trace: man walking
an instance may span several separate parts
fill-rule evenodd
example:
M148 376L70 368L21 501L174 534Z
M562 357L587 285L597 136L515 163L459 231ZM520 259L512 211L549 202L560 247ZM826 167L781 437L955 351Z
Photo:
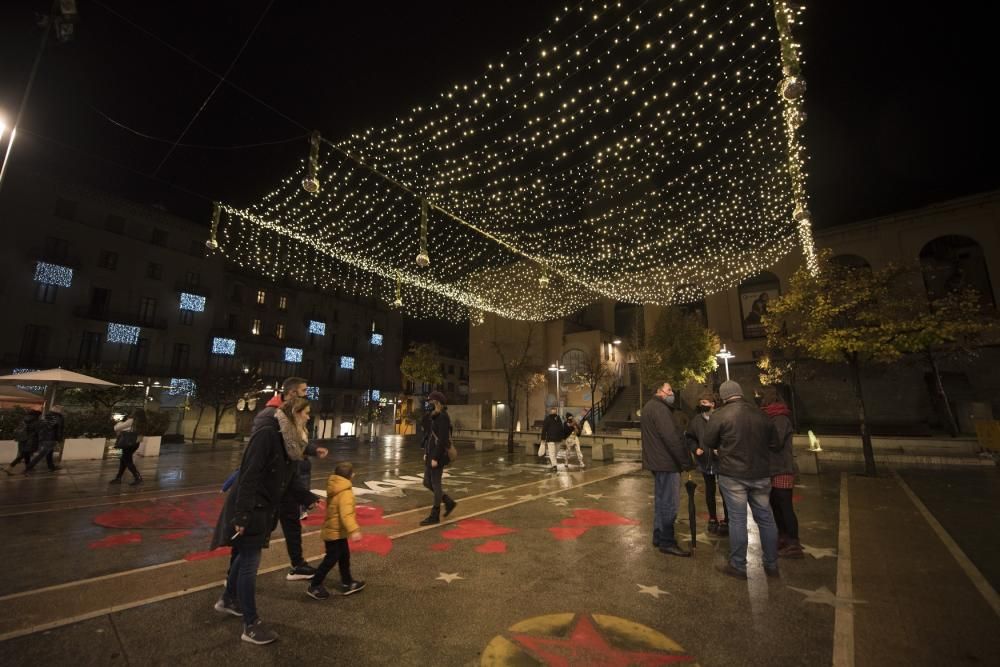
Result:
M50 472L58 471L61 467L55 465L53 457L55 449L64 438L64 424L63 409L61 405L54 405L42 419L38 427L38 435L39 449L27 465L24 474L28 475L32 474L36 465L45 457Z
M304 560L302 548L302 533L300 503L294 495L289 493L280 500L279 517L291 566L290 570L286 576L286 580L302 580L311 579L316 570ZM291 377L283 381L281 395L274 395L255 418L253 426L254 430L267 424L275 417L275 413L285 400L292 398L306 398L307 380L299 377ZM304 450L302 460L292 462L300 479L308 491L311 472L311 463L307 456L327 457L328 452L327 448L317 446L313 443L309 443Z
M746 579L748 537L747 528L747 508L748 502L759 531L765 572L769 576L778 577L777 529L769 504L771 487L770 472L770 451L776 451L779 446L775 424L761 411L744 400L741 386L735 381L725 381L719 389L724 405L714 412L703 433L702 448L718 451L719 486L730 515L730 555L727 564L716 566L725 575Z
M557 407L553 406L543 422L542 431L542 441L548 456L551 466L550 470L554 471L558 470L556 455L560 445L564 438L565 432L565 427L563 422L559 417Z
M653 544L664 554L681 557L690 557L690 552L681 548L675 538L674 525L680 502L680 472L689 467L689 457L673 417L674 395L670 383L662 383L654 395L643 407L640 420L643 468L652 472L654 479L654 515Z

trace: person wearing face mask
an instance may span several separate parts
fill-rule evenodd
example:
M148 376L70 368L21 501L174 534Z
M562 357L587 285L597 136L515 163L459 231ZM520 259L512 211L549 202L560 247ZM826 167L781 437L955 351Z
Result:
M680 501L680 473L690 468L690 455L685 447L680 433L674 421L673 414L675 398L670 383L662 383L657 389L655 394L643 407L640 419L643 468L650 471L654 478L654 512L653 545L666 555L689 557L690 553L679 546L675 536L674 525Z
M704 478L706 503L709 513L709 519L707 531L710 535L728 535L728 509L723 498L724 518L722 522L718 522L716 501L718 458L717 453L701 446L705 429L716 404L715 396L710 392L705 392L700 395L695 417L691 419L687 427L686 437L690 450L694 455L697 466Z
M553 406L543 422L542 431L542 440L551 465L550 469L555 472L558 468L556 458L556 454L565 436L565 427L563 422L558 415L558 408Z

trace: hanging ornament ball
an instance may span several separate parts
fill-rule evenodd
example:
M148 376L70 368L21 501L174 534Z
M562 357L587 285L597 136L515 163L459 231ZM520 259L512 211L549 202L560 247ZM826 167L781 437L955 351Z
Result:
M302 182L302 186L305 191L314 194L320 191L320 182L313 176L305 178Z
M780 94L787 100L795 100L801 97L804 93L806 89L806 84L804 78L797 76L787 76L782 81L780 85Z
M801 222L805 220L809 219L810 215L809 211L805 207L800 204L796 206L793 212L793 219L797 222Z
M416 264L421 268L426 268L430 263L430 257L426 251L421 251L416 258Z
M539 279L539 283L540 287L545 288L549 287L549 277L546 275L542 275Z
M210 250L214 250L218 249L218 242L214 239L208 239L205 243L206 248Z

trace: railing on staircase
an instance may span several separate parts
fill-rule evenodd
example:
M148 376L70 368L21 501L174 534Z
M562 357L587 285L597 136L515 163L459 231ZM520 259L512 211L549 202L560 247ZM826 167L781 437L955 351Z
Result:
M624 386L622 378L620 376L613 386L609 387L607 391L603 392L601 400L594 405L592 410L588 410L583 417L584 420L589 421L592 432L596 433L597 425Z

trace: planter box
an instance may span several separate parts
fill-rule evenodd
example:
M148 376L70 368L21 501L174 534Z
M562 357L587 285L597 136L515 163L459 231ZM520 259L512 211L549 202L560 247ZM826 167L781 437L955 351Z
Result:
M61 461L75 460L91 460L104 458L107 443L107 439L103 438L67 438L64 443L62 452Z
M14 460L17 455L17 442L14 440L5 440L0 442L0 464L6 465L7 464Z
M137 451L138 455L146 457L159 457L161 444L162 436L144 436L142 441Z

